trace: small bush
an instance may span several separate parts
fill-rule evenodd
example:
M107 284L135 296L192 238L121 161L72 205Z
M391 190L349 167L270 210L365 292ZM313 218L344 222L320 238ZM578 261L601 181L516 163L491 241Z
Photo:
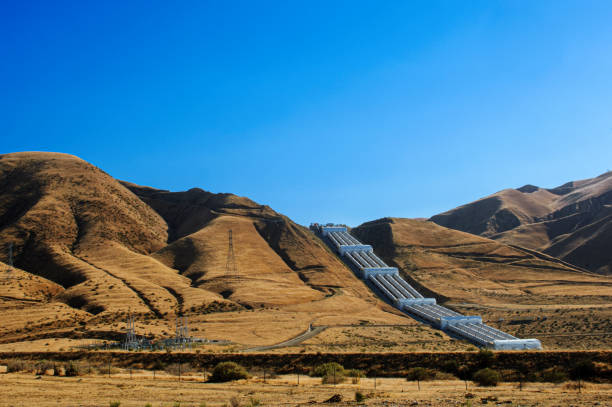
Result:
M360 379L365 376L364 372L360 370L356 369L352 369L347 371L346 370L346 375L351 378L351 380L352 384L356 384L360 383Z
M480 386L496 386L500 380L500 376L498 372L492 369L488 368L483 368L485 369L481 369L474 373L473 378L474 382L475 382Z
M442 371L453 374L457 374L458 371L460 367L457 361L455 360L449 360L445 362L444 362L441 367Z
M594 362L591 360L586 359L578 361L571 369L570 372L570 377L574 380L586 380L596 376L596 368Z
M334 384L343 383L345 380L344 372L336 372L335 375L332 371L332 373L326 375L322 377L322 384Z
M17 372L24 371L28 370L29 365L24 362L25 361L17 360L10 360L6 363L7 367L7 371L10 372Z
M543 370L539 379L543 382L557 383L561 383L567 381L568 377L565 371L558 367L554 367L549 369Z
M407 375L407 381L420 381L431 380L435 378L436 372L432 370L421 367L415 367L408 370Z
M479 367L482 368L487 368L492 366L494 359L494 353L490 350L485 348L481 348L478 353L477 356L477 362Z
M209 381L214 382L226 382L230 381L243 379L247 379L249 376L245 368L233 362L219 362L215 367L209 380Z
M109 407L119 407L121 403L118 401L112 401L109 403Z
M313 376L319 377L323 377L329 375L333 375L335 371L336 376L340 373L343 377L345 374L345 370L343 366L338 363L334 362L330 362L318 366L314 369Z
M229 401L231 407L240 407L241 405L239 398L237 396L233 396ZM221 362L224 363L232 363L230 362Z
M355 393L355 401L358 402L363 402L366 398L366 396L362 393L358 391L356 392Z
M65 376L70 376L70 377L79 375L79 368L77 364L72 361L64 365L65 372Z

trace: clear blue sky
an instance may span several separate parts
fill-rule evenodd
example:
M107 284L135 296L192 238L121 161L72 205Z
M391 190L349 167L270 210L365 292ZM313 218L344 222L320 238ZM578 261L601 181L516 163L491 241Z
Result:
M335 1L261 1L78 1L2 2L0 13L0 153L29 150L59 151L77 155L118 178L163 189L182 190L197 186L215 192L232 192L262 202L304 224L314 221L344 222L352 225L385 216L427 217L504 188L533 184L549 188L573 179L593 177L612 167L612 1Z

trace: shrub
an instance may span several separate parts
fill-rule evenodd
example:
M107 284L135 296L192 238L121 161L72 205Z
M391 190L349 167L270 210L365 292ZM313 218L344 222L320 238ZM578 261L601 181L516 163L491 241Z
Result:
M345 374L345 370L343 366L338 363L334 362L330 362L318 366L314 369L313 376L319 377L323 377L329 375L333 375L335 371L335 375L341 374L343 377Z
M570 373L570 377L574 380L583 380L591 378L596 375L596 370L595 365L592 360L585 359L579 361L571 368Z
M556 366L542 371L540 378L542 382L559 383L565 382L568 378L566 372L558 367Z
M469 367L465 365L461 365L457 370L456 376L461 380L462 380L466 381L471 379L472 375L471 371Z
M435 378L435 371L421 367L415 367L408 370L406 377L408 381L418 381L431 380Z
M109 407L119 407L121 403L118 401L112 401L109 403Z
M358 402L363 402L366 398L364 394L358 391L355 394L355 401Z
M233 362L219 362L215 367L209 380L209 381L214 382L224 382L243 379L247 379L249 376L245 368Z
M458 371L460 367L457 361L455 360L449 360L445 362L444 362L441 367L442 371L449 373L456 374L457 374Z
M490 350L485 348L481 348L478 353L477 356L477 361L478 367L483 368L487 368L492 366L494 359L494 353Z
M474 373L473 380L480 386L496 386L500 380L500 376L498 372L492 369L488 368L483 368L485 369L481 369Z
M79 374L79 370L78 365L71 361L71 362L68 363L64 365L65 372L65 376L78 376Z
M23 361L19 360L10 360L6 362L7 367L7 371L10 372L15 372L24 371L28 369L28 365Z
M363 372L363 371L356 369L351 369L347 371L346 370L346 375L351 378L352 385L353 384L357 384L359 383L361 378L365 376Z
M230 401L230 406L233 407L240 407L241 405L239 398L237 396L233 396L229 401ZM227 363L232 363L230 362L224 362ZM224 363L223 361L222 363Z
M322 377L322 383L325 384L334 384L343 383L345 380L344 372L338 372L336 371L335 373L331 373L327 374Z

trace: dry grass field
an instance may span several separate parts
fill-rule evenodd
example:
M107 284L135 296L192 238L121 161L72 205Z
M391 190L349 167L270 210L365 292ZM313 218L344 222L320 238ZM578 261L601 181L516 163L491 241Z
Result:
M350 382L335 385L321 384L321 379L303 376L292 375L285 375L264 379L261 371L249 379L228 383L205 383L202 372L184 372L179 383L178 377L161 372L156 373L155 380L151 371L128 371L114 369L110 378L98 372L75 377L37 376L33 374L15 373L0 375L0 406L76 406L91 407L109 406L112 401L118 401L121 407L142 407L148 405L156 407L192 406L197 407L205 405L209 407L258 405L265 406L287 406L320 404L337 394L341 396L343 401L334 405L403 406L474 406L483 404L483 398L490 405L519 406L609 406L612 401L612 385L587 383L580 393L569 384L526 383L520 391L517 383L503 383L495 387L478 387L469 381L467 392L464 381L444 380L420 382L420 391L417 383L398 378L377 378L375 387L373 378L363 378L357 385ZM360 392L367 397L362 403L355 403L355 392Z

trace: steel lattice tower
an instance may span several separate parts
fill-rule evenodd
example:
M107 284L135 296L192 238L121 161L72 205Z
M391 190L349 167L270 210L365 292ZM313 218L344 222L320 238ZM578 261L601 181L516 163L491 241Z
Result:
M233 242L233 236L231 228L228 233L229 239L228 255L226 265L226 275L231 276L237 276L237 268L235 258Z

